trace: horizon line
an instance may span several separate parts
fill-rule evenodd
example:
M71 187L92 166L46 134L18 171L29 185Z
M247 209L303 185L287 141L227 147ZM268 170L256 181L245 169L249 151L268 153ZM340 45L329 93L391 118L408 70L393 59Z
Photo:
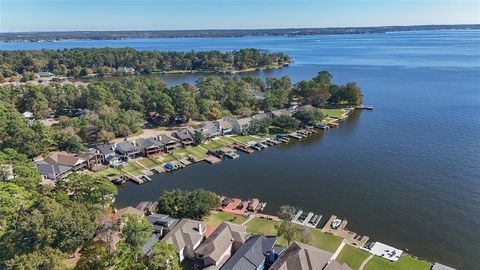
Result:
M392 25L370 26L345 26L323 27L307 27L265 28L223 28L187 29L159 29L125 30L46 30L24 31L12 31L4 32L0 31L0 34L23 34L46 33L60 33L83 32L144 32L148 31L163 32L167 32L210 31L238 31L281 30L293 30L316 29L351 29L374 28L403 27L414 27L437 26L439 27L444 26L480 26L480 23L463 23L459 24L414 24L410 25L406 24Z

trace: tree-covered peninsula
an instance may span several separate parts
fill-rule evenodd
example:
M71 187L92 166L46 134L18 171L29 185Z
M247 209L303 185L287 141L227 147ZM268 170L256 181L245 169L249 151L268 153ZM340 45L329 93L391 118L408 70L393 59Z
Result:
M32 50L0 51L0 68L2 72L1 76L4 78L24 76L28 78L39 72L49 72L54 75L79 77L94 74L99 76L133 74L149 74L153 72L192 72L196 71L207 72L233 72L283 66L291 61L290 57L282 53L272 52L256 49L242 49L228 52L216 51L165 52L159 51L140 51L130 48L75 48L77 49L54 50Z

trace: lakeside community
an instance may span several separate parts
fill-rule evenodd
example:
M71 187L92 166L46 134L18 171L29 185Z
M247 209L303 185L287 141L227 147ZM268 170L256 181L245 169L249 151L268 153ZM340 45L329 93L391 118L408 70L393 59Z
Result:
M301 81L293 87L289 78L268 79L266 84L251 78L239 79L227 79L208 77L193 85L170 88L163 86L159 93L155 92L162 83L158 81L124 81L122 102L116 100L120 84L90 84L85 87L73 88L62 86L56 89L63 94L62 89L78 89L79 93L73 94L68 106L52 97L40 93L51 88L31 89L16 102L14 90L10 92L11 104L5 104L4 109L18 107L14 119L43 136L40 127L54 127L59 134L67 127L73 131L60 138L76 153L58 149L47 152L32 148L23 149L31 157L38 153L44 153L33 159L43 186L74 198L80 190L89 194L92 190L83 186L91 178L109 184L105 179L122 186L128 181L145 185L154 180L151 175L169 173L199 162L215 164L227 159L241 158L237 152L250 154L335 128L356 109L373 110L372 106L363 106L361 90L353 83L339 86L331 83L331 74L321 71L318 76L308 81ZM347 220L333 215L327 219L320 213L313 213L298 209L288 218L262 214L268 202L262 202L257 198L242 199L233 197L217 196L220 206L207 209L209 213L187 218L181 215L174 216L161 210L163 206L160 202L143 202L135 207L115 209L108 215L97 214L101 221L94 233L94 242L104 243L110 251L124 246L127 232L112 228L113 224L128 228L131 217L145 218L150 224L142 233L153 231L144 242L133 241L132 246L141 246L141 252L146 259L158 255L158 245L162 243L173 245L183 269L258 269L361 270L390 269L451 270L451 268L417 258L391 246L378 242L371 242L368 236L359 235L346 229ZM104 187L108 196L98 194L87 206L113 204L114 198L109 187ZM6 181L14 181L19 171L10 164L2 164L2 172L6 172ZM287 230L305 232L305 237L287 237ZM63 249L78 254L84 246L80 244ZM18 144L17 134L6 131L10 138L6 143L14 142ZM63 122L56 119L56 114L73 116ZM66 263L74 267L80 256L74 256ZM53 110L41 103L42 99L58 107ZM91 243L91 238L85 237L77 243ZM93 131L93 141L81 140L79 136L90 139L89 134ZM147 104L134 110L126 109L139 104ZM98 111L98 116L87 110L85 106ZM196 109L205 111L194 119ZM199 201L185 202L195 208ZM140 119L144 120L143 127L136 129ZM70 142L73 132L79 140ZM136 103L131 103L132 95L137 97ZM130 85L139 82L138 90ZM116 112L110 108L124 106ZM63 203L64 197L58 196L58 201ZM281 225L290 227L282 232ZM133 88L139 93L130 93ZM38 75L53 76L49 73Z
M349 231L346 227L348 221L332 215L328 220L321 215L297 209L296 213L287 221L309 231L309 239L303 242L295 241L289 243L278 233L279 217L261 213L267 204L256 198L246 200L220 196L221 207L212 210L208 216L201 220L174 218L157 211L158 202L141 202L135 207L128 207L116 210L112 218L119 221L127 214L146 218L152 224L153 232L149 241L143 245L142 250L147 257L155 243L163 241L174 245L183 268L190 269L318 269L328 270L399 269L452 270L448 266L423 260L383 243L370 241L369 237ZM165 173L202 161L212 164L220 162L225 158L232 159L238 158L237 151L250 154L292 140L300 140L312 134L337 127L355 109L374 109L366 106L337 109L320 109L327 116L321 123L286 133L248 135L248 126L254 119L273 118L282 115L291 115L296 111L316 109L309 105L258 113L248 118L226 119L214 121L196 122L194 126L186 126L165 130L157 130L158 135L152 136L152 132L139 133L131 139L118 140L113 143L97 145L88 151L76 154L61 152L52 153L44 159L36 161L37 168L44 179L44 183L52 183L75 172L105 176L117 184L124 184L126 180L141 184L152 181L150 175ZM103 231L95 235L95 240L107 242L113 250L122 237L120 232ZM194 147L194 136L200 131L206 140Z

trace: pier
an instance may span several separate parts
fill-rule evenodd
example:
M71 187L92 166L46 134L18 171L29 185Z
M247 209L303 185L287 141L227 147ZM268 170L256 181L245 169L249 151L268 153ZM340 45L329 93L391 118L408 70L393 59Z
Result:
M362 247L366 244L369 239L369 236L364 236L358 235L354 232L349 231L345 228L348 222L346 219L341 220L336 217L338 216L332 215L324 226L320 231L341 237L345 239L346 243L355 246Z
M292 223L305 226L311 228L316 228L318 225L322 217L322 215L317 215L311 212L307 213L300 209L292 219L291 222Z

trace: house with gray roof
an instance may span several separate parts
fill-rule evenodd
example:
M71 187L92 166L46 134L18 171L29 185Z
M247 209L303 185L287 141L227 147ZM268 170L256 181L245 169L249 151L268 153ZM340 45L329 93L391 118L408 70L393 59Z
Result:
M210 121L203 123L200 129L199 130L203 133L205 137L209 139L217 137L221 135L222 135L222 129L219 121Z
M151 254L152 250L151 250L154 245L160 241L161 234L157 233L153 233L148 241L144 244L142 248L143 254L147 255L148 256Z
M232 134L233 128L232 124L229 121L223 120L219 122L221 123L220 124L221 130L222 135L228 135Z
M269 269L272 270L300 270L298 269L307 270L351 270L350 266L333 261L329 263L330 258L332 257L332 253L316 248L312 246L297 242L293 242L282 252L278 258Z
M194 251L202 242L204 238L206 230L206 226L205 222L188 219L183 219L172 229L162 240L166 242L172 244L176 247L177 253L181 263L185 258L193 260L195 256Z
M152 224L153 229L155 233L160 233L160 235L165 235L169 232L178 224L179 220L171 217L169 215L159 214L151 214L147 216L147 220Z
M192 129L184 128L179 130L174 133L174 136L179 140L183 147L189 146L193 144L193 140L194 130Z
M220 269L223 270L252 270L263 269L265 268L266 258L270 252L271 252L275 245L277 238L276 236L252 236L236 251Z
M164 144L156 137L151 137L147 138L141 138L137 140L138 147L139 147L142 154L146 157L152 156L153 155L157 155L163 153L164 149Z
M226 120L232 125L232 133L237 134L244 134L248 133L248 129L253 118L251 117L245 117L247 118L234 119L230 119Z
M242 225L226 222L222 222L215 230L195 251L195 259L194 263L196 269L204 269L208 267L208 269L219 269L228 259L234 253L243 245L247 238L246 227Z
M140 153L140 148L135 145L134 142L130 141L123 141L117 144L116 145L115 149L117 153L117 154L125 159L130 158L135 158L139 156L141 152Z
M60 165L56 164L52 164L46 161L42 160L40 161L35 162L36 167L39 172L45 179L56 180L65 178L69 174L72 172L72 167L68 166Z
M167 135L160 135L158 138L160 142L164 145L164 151L165 153L169 153L171 152L180 146L180 142L178 139L171 137Z

